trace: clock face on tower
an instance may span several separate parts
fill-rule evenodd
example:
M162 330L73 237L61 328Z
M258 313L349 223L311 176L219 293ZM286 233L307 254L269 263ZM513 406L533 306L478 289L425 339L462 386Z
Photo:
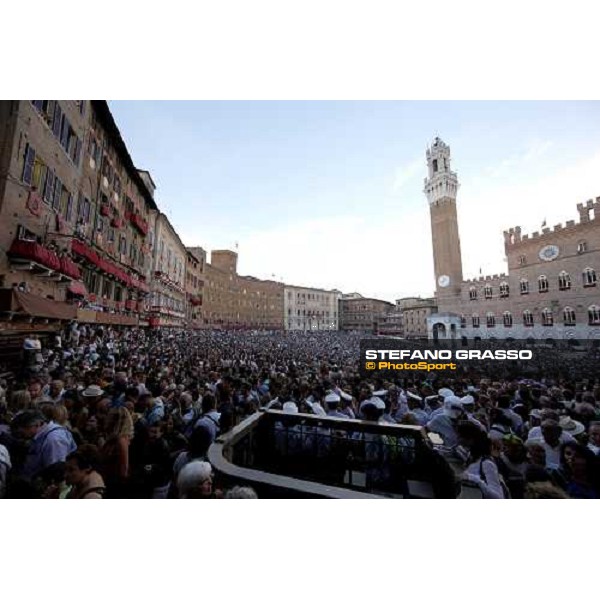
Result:
M547 245L542 248L539 252L539 259L546 261L551 261L558 257L559 253L559 248L555 245Z
M438 283L440 287L447 287L450 283L450 279L448 275L440 275L438 279Z

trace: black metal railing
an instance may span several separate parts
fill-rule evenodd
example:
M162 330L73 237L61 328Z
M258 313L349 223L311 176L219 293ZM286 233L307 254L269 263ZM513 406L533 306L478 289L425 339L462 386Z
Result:
M251 416L218 440L211 449L210 457L217 471L224 476L253 485L267 486L270 497L456 497L457 489L453 470L444 458L434 450L422 427L394 425L300 414L288 414L281 411L269 410Z

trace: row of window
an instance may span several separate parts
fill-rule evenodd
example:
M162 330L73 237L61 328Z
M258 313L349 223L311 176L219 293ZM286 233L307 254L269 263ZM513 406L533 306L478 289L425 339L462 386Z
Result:
M296 301L303 300L313 300L322 302L328 300L328 296L324 294L310 293L306 293L296 292ZM292 301L293 292L288 291L288 301Z
M597 277L595 270L588 266L582 273L582 281L583 287L596 287ZM571 276L565 271L561 271L558 276L558 289L561 291L566 291L572 288ZM538 293L544 293L549 291L549 281L546 275L539 275L538 280ZM519 283L519 290L521 295L527 295L530 291L529 280L522 278ZM504 282L499 285L499 298L505 298L509 297L509 287L508 283ZM486 285L483 289L485 299L493 299L493 290L491 285ZM469 300L478 300L478 291L473 285L469 290Z
M79 166L80 162L82 143L76 134L68 119L64 113L58 101L46 100L41 101L31 101L33 105L50 128L62 147L75 165Z
M309 311L307 312L304 308L303 310L297 309L297 316L320 317L330 317L332 314L335 318L338 313L327 311ZM291 316L292 310L291 308L288 308L288 315Z
M153 292L151 296L151 306L157 306L167 308L176 311L183 312L183 302L180 300L163 294L159 292Z
M113 300L120 302L124 300L124 288L116 282L112 281L106 277L102 278L95 271L84 269L83 278L85 285L90 294L100 295L109 300Z
M52 207L65 221L70 222L73 215L73 206L74 200L73 195L62 182L55 172L46 165L30 144L26 144L22 180L26 184L36 188L43 201ZM77 221L81 224L89 224L91 219L91 204L89 199L80 194L77 209ZM114 229L108 226L108 222L104 218L99 217L96 226L96 232L102 236L106 235L106 241L112 243L115 238ZM139 253L139 261L137 248L133 242L130 248L130 258L143 266L143 254ZM122 234L119 241L119 253L127 256L127 238Z
M577 243L577 254L581 254L588 251L588 245L586 241L582 240ZM527 264L527 258L524 254L519 257L519 265L523 266ZM514 237L512 241L514 242Z
M574 309L570 307L565 307L562 312L563 325L568 326L572 326L576 325L576 314ZM600 306L593 305L588 308L588 325L600 325ZM544 326L554 326L554 316L551 308L544 308L541 312L541 324ZM534 316L531 310L525 310L522 314L523 325L527 327L534 327ZM502 316L502 322L505 327L513 327L513 316L509 311L505 311ZM489 328L496 326L496 317L492 312L486 314L486 326ZM480 327L480 316L474 313L471 318L472 320L472 327L476 328ZM467 319L463 314L461 317L461 327L466 329L467 323Z

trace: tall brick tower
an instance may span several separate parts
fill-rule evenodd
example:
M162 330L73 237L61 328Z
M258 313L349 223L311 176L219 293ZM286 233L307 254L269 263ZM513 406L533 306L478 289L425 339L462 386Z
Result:
M424 191L428 199L430 207L435 276L437 297L442 299L452 296L460 295L460 285L462 281L462 265L460 243L457 220L456 197L459 186L456 173L450 171L450 147L443 142L440 138L436 137L433 143L426 153L428 169L428 176L425 180Z

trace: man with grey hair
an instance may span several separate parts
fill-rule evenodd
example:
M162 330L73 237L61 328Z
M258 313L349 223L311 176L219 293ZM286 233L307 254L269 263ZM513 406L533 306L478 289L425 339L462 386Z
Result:
M20 474L25 479L31 481L51 465L66 461L66 457L78 448L70 431L66 428L52 421L47 422L43 414L35 410L26 410L16 415L11 423L11 430L24 440L30 440L29 450Z

